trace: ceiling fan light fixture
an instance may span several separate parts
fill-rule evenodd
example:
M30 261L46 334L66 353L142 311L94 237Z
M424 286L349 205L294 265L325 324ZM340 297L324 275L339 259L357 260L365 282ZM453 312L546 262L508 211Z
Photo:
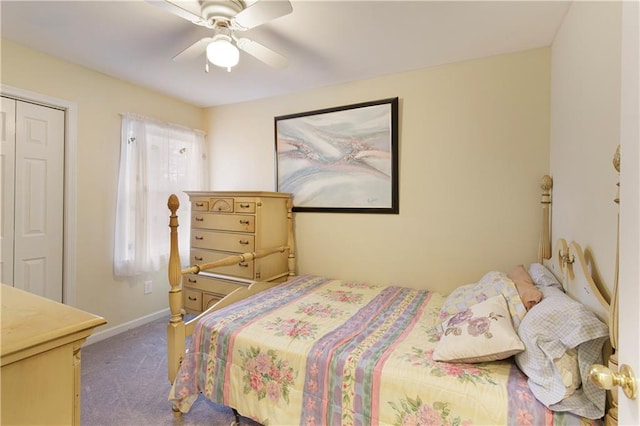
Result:
M236 65L239 61L239 51L237 47L232 44L230 37L224 34L219 34L214 37L214 39L206 48L207 59L212 63L217 66L228 69Z

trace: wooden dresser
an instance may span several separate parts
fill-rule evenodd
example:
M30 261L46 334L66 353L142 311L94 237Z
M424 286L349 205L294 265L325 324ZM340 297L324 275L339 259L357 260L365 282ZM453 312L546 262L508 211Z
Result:
M290 231L291 194L274 192L188 192L191 205L190 264L195 265L217 261L231 255L257 251L274 247L287 245ZM183 279L184 299L184 308L189 313L198 313L207 308L237 288L249 285L252 281L264 281L276 283L285 281L289 275L288 256L287 251L249 262L243 262L230 266L225 266L211 271L185 275Z
M106 323L104 319L72 307L2 284L1 297L1 425L80 425L80 388L81 345L96 327Z

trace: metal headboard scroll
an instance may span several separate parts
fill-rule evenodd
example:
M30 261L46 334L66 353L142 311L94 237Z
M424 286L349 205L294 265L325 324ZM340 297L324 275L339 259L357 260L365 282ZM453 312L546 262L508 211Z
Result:
M569 247L567 241L564 239L559 239L556 245L559 245L557 259L558 266L564 278L574 279L573 269L571 267L575 261L574 255L570 253Z
M567 265L571 265L575 262L575 258L573 255L569 254L568 250L566 247L558 250L558 257L559 261L561 264L561 268L565 268Z

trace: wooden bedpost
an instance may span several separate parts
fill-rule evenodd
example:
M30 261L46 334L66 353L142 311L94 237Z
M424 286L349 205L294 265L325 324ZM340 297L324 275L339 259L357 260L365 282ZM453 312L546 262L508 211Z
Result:
M286 203L287 209L288 235L288 239L287 244L289 248L288 255L288 275L290 279L296 275L295 243L294 230L293 213L292 209L293 207L293 203L291 199L288 199Z
M178 198L175 194L171 194L168 200L168 207L171 213L169 225L170 229L170 253L168 269L168 277L171 288L169 291L169 305L171 316L167 329L168 351L167 355L168 373L169 382L173 383L183 357L184 357L185 339L185 325L182 315L182 294L181 281L182 277L178 243L178 217L176 213L179 207L179 202Z
M539 244L538 257L538 262L543 264L543 261L551 258L551 234L550 236L551 224L550 210L551 198L550 191L553 185L553 179L548 175L543 175L540 186L542 190L541 202L542 206L542 227Z

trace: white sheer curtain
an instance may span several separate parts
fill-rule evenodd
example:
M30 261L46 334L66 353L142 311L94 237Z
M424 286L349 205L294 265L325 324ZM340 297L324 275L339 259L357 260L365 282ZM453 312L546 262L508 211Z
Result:
M165 123L131 114L124 114L122 118L121 150L115 225L114 268L115 276L121 278L138 276L157 271L167 265L170 246L168 221L170 212L167 207L168 196L174 192L180 199L179 219L181 232L179 242L182 265L188 264L190 209L187 195L183 191L204 189L208 178L204 132Z

